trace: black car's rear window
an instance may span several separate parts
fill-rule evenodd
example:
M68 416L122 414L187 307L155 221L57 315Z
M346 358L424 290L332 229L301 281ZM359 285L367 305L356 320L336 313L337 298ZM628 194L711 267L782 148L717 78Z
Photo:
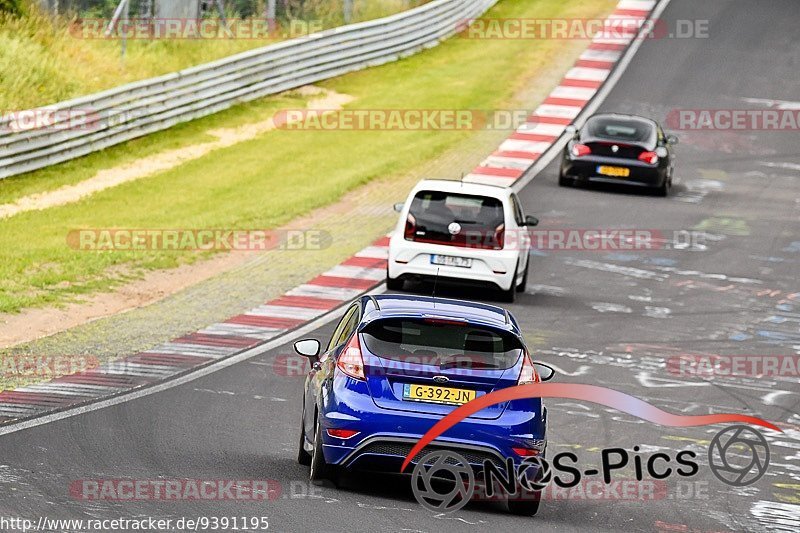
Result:
M362 338L369 352L381 358L410 363L433 365L443 368L474 368L505 369L513 366L519 357L522 345L519 339L513 334L488 328L433 319L423 319L391 318L372 322L362 332Z
M624 142L651 143L655 142L656 134L654 125L648 121L630 118L614 117L593 117L587 121L585 128L585 132L589 137L613 141Z

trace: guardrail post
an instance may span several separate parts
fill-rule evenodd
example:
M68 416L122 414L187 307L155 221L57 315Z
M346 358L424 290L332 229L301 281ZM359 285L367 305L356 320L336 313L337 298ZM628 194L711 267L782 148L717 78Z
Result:
M343 16L345 24L349 24L351 22L353 13L353 0L344 0L343 12Z
M123 10L123 16L122 29L123 31L121 43L121 60L124 60L127 44L127 35L129 28L129 0L123 0L124 7Z
M269 35L271 37L277 34L276 6L276 0L267 0L265 8L265 17L268 29Z

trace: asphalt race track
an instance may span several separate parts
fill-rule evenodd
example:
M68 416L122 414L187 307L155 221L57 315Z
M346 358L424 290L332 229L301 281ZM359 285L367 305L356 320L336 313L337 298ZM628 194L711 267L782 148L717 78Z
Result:
M527 292L511 307L538 359L558 367L557 381L595 384L632 394L674 414L735 412L759 416L783 427L783 436L768 432L772 455L768 473L751 487L733 488L716 479L705 464L709 440L723 427L673 428L658 426L598 405L549 399L549 454L572 450L582 468L599 465L602 447L640 448L645 453L696 450L701 471L690 479L667 478L665 493L654 499L588 498L580 495L544 501L536 518L512 517L498 504L473 504L451 515L432 515L414 500L407 479L397 476L364 476L349 478L342 488L308 486L306 468L295 463L303 377L282 363L292 350L284 346L181 386L126 403L0 437L0 515L62 518L266 516L275 531L606 531L796 531L800 522L800 388L797 377L690 379L669 374L663 360L682 353L739 354L800 354L800 199L797 131L679 132L676 185L667 199L614 187L559 188L554 162L519 193L527 212L541 218L539 229L658 229L671 240L672 231L694 231L703 238L686 249L615 251L544 251L534 255ZM795 0L771 0L762 2L673 0L662 16L671 28L680 20L709 20L709 38L647 40L600 110L641 113L662 119L673 109L752 109L754 97L765 106L799 97L800 31ZM74 479L272 479L280 485L280 495L266 502L80 501L68 493ZM491 300L491 294L441 290L441 295ZM334 326L330 323L311 335L326 340ZM620 479L634 476L631 469L619 473Z

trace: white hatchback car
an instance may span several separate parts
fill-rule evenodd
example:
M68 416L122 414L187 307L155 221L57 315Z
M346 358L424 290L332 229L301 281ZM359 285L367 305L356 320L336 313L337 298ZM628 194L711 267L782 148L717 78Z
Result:
M539 224L535 217L524 215L519 199L511 188L447 180L422 180L414 187L405 203L395 205L395 209L401 213L398 224L390 239L387 273L387 289L402 290L405 281L411 279L432 280L438 276L439 281L481 285L501 290L505 301L513 302L517 293L525 290L528 274L530 239L527 228Z

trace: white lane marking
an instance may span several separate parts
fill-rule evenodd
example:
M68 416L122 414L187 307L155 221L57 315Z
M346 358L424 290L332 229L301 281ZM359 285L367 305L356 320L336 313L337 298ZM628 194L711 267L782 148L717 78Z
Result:
M653 271L631 267L627 267L618 265L590 260L579 260L569 259L564 262L570 265L618 274L641 279L663 281L669 277Z
M737 277L730 277L724 274L716 273L706 273L694 270L685 270L672 267L654 266L653 268L660 271L672 273L676 275L698 277L706 279L711 279L746 284L763 284L763 281L751 278Z
M646 11L650 11L656 3L656 0L621 0L617 6L617 9L635 10Z
M489 156L482 162L480 166L483 166L495 168L509 168L523 170L527 169L531 165L532 159L528 158L528 159L508 157L498 156Z
M48 409L45 406L35 407L29 405L15 404L6 404L0 403L0 416L9 416L14 417L31 415L43 409Z
M216 335L223 335L243 337L258 339L268 339L273 337L284 330L280 328L274 328L228 323L216 323L198 331L199 334Z
M171 371L130 368L115 367L115 368L104 369L100 374L106 376L127 376L165 378L169 377L178 373L181 369L175 369Z
M369 246L355 254L355 257L360 257L382 259L388 259L388 247L382 246Z
M644 18L625 14L611 14L607 19L611 21L622 21L624 25L616 23L610 24L609 34L616 36L631 36L631 38L635 37L637 33L636 29L640 28L644 23ZM634 24L636 27L634 30Z
M529 141L513 139L506 139L499 147L500 151L519 151L535 153L541 153L548 149L551 143L534 141Z
M628 45L633 39L633 37L628 37L626 38L614 36L615 37L606 37L601 34L596 35L592 41L593 43L608 44Z
M60 392L65 391L69 391L77 393L87 393L91 395L114 393L120 390L124 390L124 387L104 386L98 385L60 381L58 382L50 382L32 385L17 389L14 391L26 391L43 392L56 391Z
M649 306L645 306L645 311L644 315L651 318L657 318L661 319L664 318L668 318L671 314L671 309L666 307Z
M94 396L94 394L87 391L79 391L63 388L51 388L45 389L35 386L27 386L14 389L14 392L32 393L43 394L58 396L79 396L81 397Z
M342 265L338 265L322 274L322 275L359 279L380 280L385 278L387 272L382 268L374 268Z
M573 119L579 115L583 107L551 104L542 104L536 108L534 114L542 117L565 118Z
M595 310L601 313L613 312L614 313L622 313L629 314L633 312L632 308L622 305L612 303L602 302L591 302L591 307Z
M587 375L590 371L592 367L585 365L581 365L576 371L572 372L568 372L556 365L548 361L548 366L552 367L555 371L566 376L575 377L583 375Z
M764 527L764 531L770 530L779 531L796 532L800 518L800 505L761 500L751 505L750 512L760 523Z
M184 355L194 355L206 357L220 358L231 354L241 349L236 347L219 347L188 343L168 342L148 350L147 353L156 352L154 353Z
M772 99L754 98L742 98L743 101L750 103L764 105L781 110L793 110L800 109L800 102L796 101L776 100Z
M566 78L590 81L604 81L608 76L611 70L605 69L584 67L574 67L568 71Z
M765 162L761 161L763 162L759 162L760 165L772 168L778 168L792 170L796 170L800 171L800 164L795 163L783 162Z
M287 292L286 295L291 296L308 296L318 298L342 301L351 300L364 291L361 289L355 289L332 287L310 284L303 284Z
M250 310L245 314L250 315L274 317L283 317L297 319L313 319L325 312L321 309L273 305L266 304Z
M608 50L598 50L588 49L581 54L580 59L586 60L605 61L616 62L622 54L622 51Z
M487 175L470 173L465 176L462 181L466 183L471 183L491 185L501 185L510 186L515 182L517 178L509 177Z
M777 390L767 394L762 397L762 401L767 405L776 405L776 399L781 396L788 394L792 394L791 392L783 390Z
M575 87L567 86L558 86L551 92L550 97L561 98L575 99L588 101L590 99L596 94L597 89L593 88ZM562 124L559 134L566 128Z
M534 121L532 122L527 122L521 125L516 131L520 133L543 135L547 135L557 137L565 130L566 125L543 123Z

